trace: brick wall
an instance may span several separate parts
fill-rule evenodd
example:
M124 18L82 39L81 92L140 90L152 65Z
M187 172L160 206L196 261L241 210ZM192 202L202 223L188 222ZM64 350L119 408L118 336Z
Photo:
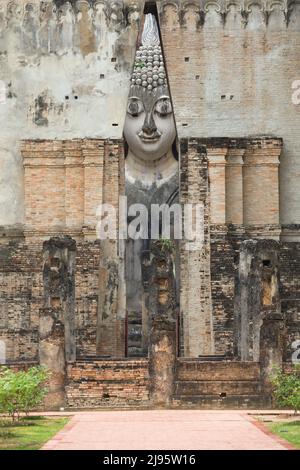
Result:
M113 191L105 194L105 185L112 184L112 179L119 180L118 176L113 173L113 167L107 167L104 175L105 154L108 158L112 150L119 158L123 150L123 141L117 140L89 139L75 139L66 141L52 140L22 140L21 150L23 159L24 171L25 201L25 231L26 237L45 237L65 233L77 237L92 239L96 239L97 209L104 199L109 203L111 197L119 196Z
M300 250L300 243L283 243L280 256L281 289L280 287L281 305L282 310L285 314L288 335L287 340L286 361L290 361L292 352L292 341L300 339L300 294L299 296L300 288L300 260L299 256Z
M234 355L234 295L235 283L236 261L236 252L233 244L227 236L216 234L213 230L211 233L211 280L212 298L213 320L215 355Z
M42 247L40 242L33 242L29 244L15 243L0 246L0 340L4 341L6 346L6 356L8 361L25 360L38 360L40 311L44 306L43 268ZM75 292L76 300L74 313L75 317L76 351L78 356L96 354L96 333L98 298L99 268L100 249L98 242L80 242L77 246L75 268Z
M75 280L75 289L76 305L75 309L76 333L76 347L77 357L82 357L86 355L96 355L96 341L97 319L98 308L99 280L100 246L99 241L94 242L83 242L77 244Z
M40 310L44 306L42 273L43 265L41 243L11 243L6 245L0 245L0 287L1 291L0 302L0 340L5 341L7 360L38 360L39 335L38 331ZM211 258L210 262L215 355L234 355L235 334L234 317L234 285L238 262L240 241L248 237L245 232L231 231L222 235L216 226L211 231ZM100 249L99 242L86 242L77 243L75 274L75 328L77 357L96 355L97 316ZM291 356L291 341L299 338L300 324L299 313L299 281L300 277L299 244L295 243L281 243L280 258L281 300L282 312L286 315L288 334L287 356ZM118 334L116 326L111 335Z
M197 229L199 238L188 246L188 234L185 235L185 239L181 241L180 252L180 309L182 333L182 354L187 357L195 357L213 354L214 350L213 337L213 317L212 312L210 266L210 199L207 156L206 149L198 139L181 139L180 195L180 203L198 205L202 208L202 217L199 221L200 225ZM184 217L184 229L189 228L192 223ZM196 216L193 215L193 222Z
M41 305L43 293L42 276L42 252L40 246L29 246L22 243L8 243L10 244L0 246L0 287L1 291L0 300L0 340L4 341L6 346L6 356L7 360L34 360L38 359L38 346L39 340L38 336L39 312Z
M66 393L67 397L67 405L70 407L89 408L98 407L136 407L149 405L148 388L148 361L143 359L139 360L131 360L106 360L80 361L68 365Z

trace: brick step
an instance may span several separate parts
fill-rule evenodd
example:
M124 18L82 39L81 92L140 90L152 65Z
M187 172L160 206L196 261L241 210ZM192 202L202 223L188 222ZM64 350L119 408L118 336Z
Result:
M237 380L228 381L223 380L221 381L216 380L212 381L175 381L175 394L181 396L210 395L221 396L221 394L226 394L231 396L236 395L246 395L259 394L261 390L260 383L259 381Z
M224 381L228 380L229 374L231 379L235 381L251 381L253 380L260 381L260 367L259 363L250 362L230 361L219 362L213 361L204 361L184 359L179 359L177 363L177 377L178 381Z
M269 409L272 407L271 398L261 395L242 395L228 396L223 398L213 395L196 395L190 396L178 395L174 395L172 401L172 405L174 408L217 409L233 409L237 408L252 409Z

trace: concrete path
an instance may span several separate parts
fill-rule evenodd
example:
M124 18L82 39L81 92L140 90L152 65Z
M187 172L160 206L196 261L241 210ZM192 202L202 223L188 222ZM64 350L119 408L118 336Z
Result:
M171 410L148 410L146 411L107 411L75 413L73 417L66 427L44 446L43 450L216 450L283 450L289 448L283 441L264 431L263 425L259 424L246 412L234 411Z

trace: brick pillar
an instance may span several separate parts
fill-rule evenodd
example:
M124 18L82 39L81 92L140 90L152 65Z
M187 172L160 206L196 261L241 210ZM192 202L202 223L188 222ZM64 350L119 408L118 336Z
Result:
M103 203L111 205L115 209L116 221L116 239L109 239L101 240L100 272L99 289L99 303L97 333L97 354L102 356L121 357L125 357L125 326L126 306L125 302L126 296L124 278L125 278L124 263L124 240L119 240L119 202L120 190L123 194L124 188L124 162L123 141L109 141L105 142L104 156L102 198Z
M273 230L275 238L279 236L279 179L278 175L279 159L282 148L282 140L274 138L259 138L255 139L250 139L247 143L247 147L244 158L243 176L244 212L244 224L251 229L257 227L269 225ZM261 234L266 237L265 233Z
M84 219L84 175L82 149L82 140L75 140L63 141L63 151L65 158L65 202L66 224L66 229L69 231L73 229L82 230Z
M225 225L226 221L225 206L225 173L226 157L228 150L227 146L224 142L224 146L220 147L207 147L207 155L209 163L210 198L210 220L212 224L221 225Z
M97 222L96 213L98 208L102 201L102 194L103 190L102 186L103 182L104 140L89 139L85 139L82 144L82 148L84 172L84 226L83 231L86 239L96 239L96 226Z
M181 271L180 300L180 312L183 341L183 353L185 357L197 357L201 355L210 355L214 353L211 288L210 265L210 217L208 167L206 149L198 139L184 139L180 140L181 156L180 185L180 202L184 208L186 203L203 205L203 216L201 232L202 242L194 247L187 245L186 240L181 241L180 254Z
M243 223L243 157L245 153L245 148L241 148L230 146L227 153L226 162L226 223L229 224L242 225Z
M175 307L176 303L175 284L173 269L173 254L174 244L172 247L166 246L160 241L152 241L151 246L151 280L149 290L150 338L149 339L149 387L151 403L155 406L169 406L173 394L177 346L176 345L176 318Z

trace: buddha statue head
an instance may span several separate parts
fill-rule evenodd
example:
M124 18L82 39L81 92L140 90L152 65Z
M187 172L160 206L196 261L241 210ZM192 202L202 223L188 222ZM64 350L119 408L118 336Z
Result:
M135 159L146 165L158 161L164 156L170 152L176 137L176 131L172 107L160 41L159 33L157 23L153 14L147 14L145 17L145 22L142 36L141 45L137 50L131 84L124 130L124 136L127 142L130 154L134 155Z

